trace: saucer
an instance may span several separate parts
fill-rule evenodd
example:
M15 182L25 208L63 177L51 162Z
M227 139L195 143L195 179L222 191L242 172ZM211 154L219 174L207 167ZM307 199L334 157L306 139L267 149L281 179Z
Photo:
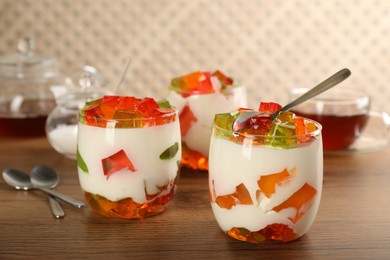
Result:
M387 113L383 112L375 112L370 112L368 121L366 126L360 137L350 147L346 149L334 150L324 150L324 154L343 154L356 153L373 152L381 150L389 146L390 142L390 117Z

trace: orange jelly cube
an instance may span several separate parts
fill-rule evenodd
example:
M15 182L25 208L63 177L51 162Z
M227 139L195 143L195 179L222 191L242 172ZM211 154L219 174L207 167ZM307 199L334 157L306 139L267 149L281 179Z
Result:
M267 198L270 198L275 192L276 185L289 180L291 176L290 172L286 169L284 169L284 170L278 173L261 176L258 181L258 185L262 193L264 193Z
M215 201L221 208L231 209L234 206L238 204L245 205L252 205L253 203L251 198L249 192L243 183L239 184L241 185L236 186L236 190L234 193L217 197Z
M292 207L296 209L296 214L294 218L289 220L291 220L294 224L295 223L303 216L305 212L301 211L302 207L308 202L316 195L317 191L310 185L306 183L301 187L301 188L288 198L288 199L272 209L277 212L278 212L284 209ZM308 208L310 207L306 207L306 211Z

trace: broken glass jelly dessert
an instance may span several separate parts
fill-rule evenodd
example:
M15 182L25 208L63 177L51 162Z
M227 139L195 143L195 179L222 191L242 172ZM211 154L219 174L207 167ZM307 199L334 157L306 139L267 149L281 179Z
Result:
M215 115L211 141L209 163L209 190L211 207L218 224L225 233L238 240L254 243L258 243L268 240L287 242L297 239L307 232L313 223L318 210L322 189L323 167L323 157L321 133L321 125L311 120L297 116L290 112L283 112L275 120L271 120L269 116L281 107L275 103L261 103L258 110L261 114L252 117L243 122L235 133L231 130L235 120L240 114L245 113L249 109L241 109L228 113Z
M99 99L88 102L80 112L78 131L78 139L77 160L80 184L87 202L92 209L103 216L132 219L138 219L148 217L163 212L173 199L176 188L176 180L179 170L181 155L181 143L179 119L176 109L166 100L158 102L151 98L142 98L115 96L105 96Z
M246 94L245 87L239 84L230 77L218 70L214 72L202 72L198 71L179 77L172 79L169 88L169 93L167 98L179 111L183 150L182 153L182 166L198 170L208 170L208 157L210 141L210 136L214 115L220 113L227 111L231 111L246 106Z

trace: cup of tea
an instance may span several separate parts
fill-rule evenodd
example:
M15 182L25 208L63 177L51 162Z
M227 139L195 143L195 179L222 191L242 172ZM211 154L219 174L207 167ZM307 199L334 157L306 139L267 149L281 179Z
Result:
M291 109L291 111L300 116L309 118L320 123L322 126L323 147L327 150L338 150L347 149L355 143L361 135L367 124L369 118L370 106L370 97L365 93L355 89L349 88L334 88L326 92ZM291 101L309 90L305 87L291 90L290 97Z

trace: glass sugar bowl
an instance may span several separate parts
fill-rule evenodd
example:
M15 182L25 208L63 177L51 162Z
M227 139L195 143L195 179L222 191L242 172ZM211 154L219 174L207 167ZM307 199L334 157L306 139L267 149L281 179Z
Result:
M55 59L34 53L34 41L29 38L24 38L18 41L18 53L3 54L0 59L0 136L13 137L36 137L45 135L45 122L49 113L55 108L55 102L54 91L61 92L65 92L71 81L59 73Z
M103 89L104 81L103 79L96 69L90 66L84 66L79 77L78 87L75 87L69 91L57 97L56 100L57 105L49 115L46 122L46 128L45 128L47 137L50 143L55 150L60 153L71 159L76 159L77 155L77 148L78 116L79 110L86 104L84 103L101 97L109 93Z

